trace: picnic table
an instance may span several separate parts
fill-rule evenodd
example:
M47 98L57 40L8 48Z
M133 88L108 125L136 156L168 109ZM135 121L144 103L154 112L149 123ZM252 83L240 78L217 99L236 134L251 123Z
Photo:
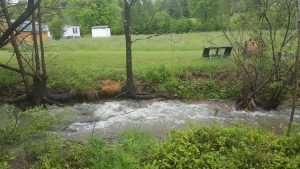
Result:
M208 57L211 61L211 57L214 56L219 56L223 61L224 57L229 57L231 53L233 47L231 46L211 46L209 47L205 47L203 51L203 57ZM215 53L213 54L211 54L210 50L215 50Z

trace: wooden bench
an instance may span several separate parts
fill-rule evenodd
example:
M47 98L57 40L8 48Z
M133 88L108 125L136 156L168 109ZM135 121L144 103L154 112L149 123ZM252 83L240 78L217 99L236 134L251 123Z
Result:
M222 61L225 57L229 57L231 53L232 49L232 46L213 46L209 47L205 47L203 51L203 57L208 57L211 61L211 57L213 56L217 56L221 57ZM215 50L215 54L211 54L210 52L211 50ZM223 50L222 51L222 52L219 51Z

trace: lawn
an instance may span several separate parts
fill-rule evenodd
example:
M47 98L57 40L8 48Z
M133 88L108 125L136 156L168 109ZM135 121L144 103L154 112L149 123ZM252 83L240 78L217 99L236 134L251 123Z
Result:
M89 37L85 37L80 39L55 41L53 40L46 42L45 47L47 63L49 75L49 86L52 88L74 88L78 90L84 90L97 89L99 86L99 80L109 78L120 80L125 80L125 47L124 36L119 35L108 38L101 38L93 39ZM210 61L206 58L202 58L202 51L204 46L219 45L229 45L221 32L211 32L209 33L195 33L181 34L163 35L144 40L138 40L133 45L133 60L134 70L136 77L141 78L146 76L147 72L155 70L163 65L174 75L187 70L195 70L207 72L228 69L231 63L231 59L222 61L218 57ZM17 74L5 71L1 69L0 79L2 79L1 87L13 86L18 81L19 77ZM9 47L8 50L2 50L0 53L0 62L5 63L10 59L11 53ZM138 35L131 37L134 39L145 39L147 35ZM10 64L13 65L16 63L13 59Z

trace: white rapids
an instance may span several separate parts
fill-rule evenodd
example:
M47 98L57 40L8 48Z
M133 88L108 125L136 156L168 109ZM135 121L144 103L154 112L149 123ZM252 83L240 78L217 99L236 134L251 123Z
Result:
M131 129L143 131L148 131L159 137L165 136L170 130L179 129L186 129L192 125L199 126L215 125L222 126L226 126L237 122L251 125L256 127L260 127L277 132L282 131L283 128L286 127L289 119L290 109L282 107L275 111L263 111L261 110L253 112L238 111L234 109L234 104L227 101L184 102L178 101L159 101L154 100L150 101L108 101L103 103L91 104L79 104L64 108L52 107L52 111L59 112L66 110L76 114L77 118L76 122L68 126L64 129L63 134L68 137L74 139L82 139L92 135L107 138L115 137L122 132ZM300 122L300 110L296 110L295 122Z

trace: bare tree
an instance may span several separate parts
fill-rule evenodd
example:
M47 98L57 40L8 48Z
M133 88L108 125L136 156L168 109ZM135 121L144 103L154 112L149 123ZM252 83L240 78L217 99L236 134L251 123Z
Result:
M223 33L234 47L234 56L238 71L237 77L242 81L242 95L238 102L238 108L245 109L254 109L257 105L263 107L266 109L276 109L284 98L292 79L292 75L290 72L294 69L294 65L290 63L294 57L294 54L291 50L293 43L296 38L293 25L295 18L295 0L284 0L280 1L272 0L254 0L253 4L255 12L251 14L249 18L244 18L249 25L244 25L244 27L239 30L234 31L230 30ZM244 42L250 38L251 38L257 47L257 52L253 55L249 57L243 55L244 47Z
M11 28L15 22L11 23L10 15L5 1L0 1L1 5L2 12L5 17L8 28L4 31L6 32L11 29L15 29L15 31L12 31L10 36L3 40L3 42L10 42L14 49L14 54L18 62L18 68L11 67L6 64L0 64L0 67L16 72L21 74L25 88L25 95L14 99L9 100L12 102L23 100L27 100L31 105L38 105L44 103L55 103L60 104L53 100L58 100L67 99L70 97L68 94L58 95L53 94L48 91L47 86L47 77L48 79L46 68L44 49L43 41L42 28L42 15L41 0L37 0L34 4L29 4L33 1L28 1L28 6L34 6L31 15L32 33L33 47L29 48L30 44L28 44L25 39L28 37L24 37L20 40L17 40L18 33L17 28ZM20 47L25 47L23 46L27 47L25 52L21 53ZM30 24L27 24L23 27L26 27ZM31 53L31 56L25 56ZM1 38L6 35L2 34ZM37 41L39 36L39 42ZM32 78L32 81L29 79ZM29 61L32 60L32 62Z

